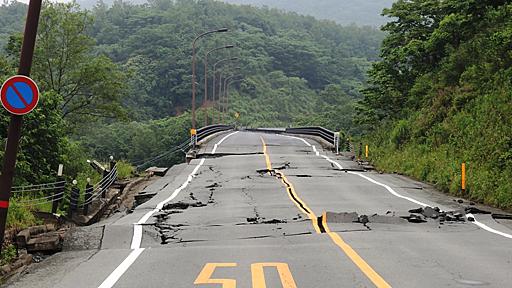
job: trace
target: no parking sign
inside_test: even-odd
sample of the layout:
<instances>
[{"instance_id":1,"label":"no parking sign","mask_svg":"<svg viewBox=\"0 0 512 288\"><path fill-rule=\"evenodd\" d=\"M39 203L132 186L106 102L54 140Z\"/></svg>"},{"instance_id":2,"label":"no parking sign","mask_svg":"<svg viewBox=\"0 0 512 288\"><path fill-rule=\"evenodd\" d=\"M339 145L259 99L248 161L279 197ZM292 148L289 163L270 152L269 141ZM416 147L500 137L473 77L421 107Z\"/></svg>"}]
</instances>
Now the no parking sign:
<instances>
[{"instance_id":1,"label":"no parking sign","mask_svg":"<svg viewBox=\"0 0 512 288\"><path fill-rule=\"evenodd\" d=\"M5 81L0 90L1 103L6 110L12 114L17 115L24 115L30 113L37 106L39 99L39 90L37 85L31 78L20 75L12 77Z\"/></svg>"}]
</instances>

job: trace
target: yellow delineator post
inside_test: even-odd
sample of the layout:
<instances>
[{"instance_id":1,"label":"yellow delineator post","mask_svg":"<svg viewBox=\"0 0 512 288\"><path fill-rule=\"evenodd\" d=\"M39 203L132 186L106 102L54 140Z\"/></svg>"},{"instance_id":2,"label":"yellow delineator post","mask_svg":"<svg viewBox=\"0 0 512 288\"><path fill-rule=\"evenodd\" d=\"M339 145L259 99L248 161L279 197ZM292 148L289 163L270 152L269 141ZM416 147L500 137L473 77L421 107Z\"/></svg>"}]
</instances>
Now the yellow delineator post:
<instances>
[{"instance_id":1,"label":"yellow delineator post","mask_svg":"<svg viewBox=\"0 0 512 288\"><path fill-rule=\"evenodd\" d=\"M197 130L193 128L191 130L190 128L191 141L191 145L194 149L197 143Z\"/></svg>"},{"instance_id":2,"label":"yellow delineator post","mask_svg":"<svg viewBox=\"0 0 512 288\"><path fill-rule=\"evenodd\" d=\"M464 193L466 189L466 163L462 163L461 180L462 192Z\"/></svg>"},{"instance_id":3,"label":"yellow delineator post","mask_svg":"<svg viewBox=\"0 0 512 288\"><path fill-rule=\"evenodd\" d=\"M366 145L366 159L370 158L369 157L369 145Z\"/></svg>"}]
</instances>

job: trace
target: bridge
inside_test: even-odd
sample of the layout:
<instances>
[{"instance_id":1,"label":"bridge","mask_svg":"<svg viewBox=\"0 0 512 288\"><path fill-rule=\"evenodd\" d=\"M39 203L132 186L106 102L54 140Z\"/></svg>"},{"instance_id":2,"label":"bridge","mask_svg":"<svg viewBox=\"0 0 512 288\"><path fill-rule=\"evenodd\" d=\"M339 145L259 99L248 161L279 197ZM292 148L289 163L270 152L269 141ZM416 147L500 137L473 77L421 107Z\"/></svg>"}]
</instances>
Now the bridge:
<instances>
[{"instance_id":1,"label":"bridge","mask_svg":"<svg viewBox=\"0 0 512 288\"><path fill-rule=\"evenodd\" d=\"M287 133L283 130L249 131L234 131L227 128L203 138L191 163L178 165L143 190L156 195L126 215L120 214L90 227L78 229L74 236L81 249L69 248L45 261L44 265L32 268L28 273L7 287L98 287L102 288L119 287L286 287L510 287L512 254L512 227L509 222L496 220L491 212L481 211L476 205L444 195L427 185L395 174L384 174L364 169L347 154L333 152L333 146L319 130Z\"/></svg>"}]
</instances>

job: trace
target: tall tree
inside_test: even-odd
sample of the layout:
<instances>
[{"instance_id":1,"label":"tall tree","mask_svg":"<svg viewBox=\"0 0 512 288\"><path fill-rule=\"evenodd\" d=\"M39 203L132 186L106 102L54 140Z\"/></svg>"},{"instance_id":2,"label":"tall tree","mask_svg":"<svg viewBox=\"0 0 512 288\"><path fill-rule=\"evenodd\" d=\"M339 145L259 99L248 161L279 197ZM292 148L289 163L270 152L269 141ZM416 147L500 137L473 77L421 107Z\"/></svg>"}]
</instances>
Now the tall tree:
<instances>
[{"instance_id":1,"label":"tall tree","mask_svg":"<svg viewBox=\"0 0 512 288\"><path fill-rule=\"evenodd\" d=\"M63 117L72 118L72 122L78 122L84 118L99 117L113 118L125 115L121 103L122 98L125 92L125 75L107 56L97 55L93 51L95 43L94 39L86 34L92 23L93 19L87 11L82 11L76 3L56 3L45 1L41 16L35 56L33 76L37 79L43 91L52 91L62 97L61 107Z\"/></svg>"}]
</instances>

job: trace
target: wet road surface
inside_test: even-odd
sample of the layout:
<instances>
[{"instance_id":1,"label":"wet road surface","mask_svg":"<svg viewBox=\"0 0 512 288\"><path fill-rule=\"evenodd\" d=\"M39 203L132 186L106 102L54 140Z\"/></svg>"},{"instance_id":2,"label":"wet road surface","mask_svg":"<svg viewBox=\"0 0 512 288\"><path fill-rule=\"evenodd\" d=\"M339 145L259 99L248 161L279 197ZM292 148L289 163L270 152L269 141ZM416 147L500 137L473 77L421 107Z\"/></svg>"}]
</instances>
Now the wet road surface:
<instances>
[{"instance_id":1,"label":"wet road surface","mask_svg":"<svg viewBox=\"0 0 512 288\"><path fill-rule=\"evenodd\" d=\"M510 223L496 221L489 215L475 215L479 223L504 235L493 233L468 221L444 221L429 219L422 223L412 223L399 216L411 216L409 210L426 205L445 211L460 211L464 206L418 182L394 175L341 170L355 168L355 163L324 150L313 140L279 135L238 132L216 137L203 148L203 153L213 154L173 168L167 175L145 189L157 195L127 215L122 215L83 230L83 242L31 268L28 273L7 287L224 287L286 287L511 287L512 279L512 244Z\"/></svg>"}]
</instances>

